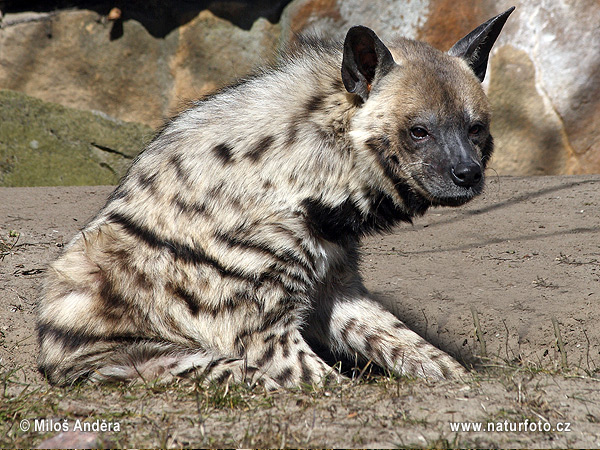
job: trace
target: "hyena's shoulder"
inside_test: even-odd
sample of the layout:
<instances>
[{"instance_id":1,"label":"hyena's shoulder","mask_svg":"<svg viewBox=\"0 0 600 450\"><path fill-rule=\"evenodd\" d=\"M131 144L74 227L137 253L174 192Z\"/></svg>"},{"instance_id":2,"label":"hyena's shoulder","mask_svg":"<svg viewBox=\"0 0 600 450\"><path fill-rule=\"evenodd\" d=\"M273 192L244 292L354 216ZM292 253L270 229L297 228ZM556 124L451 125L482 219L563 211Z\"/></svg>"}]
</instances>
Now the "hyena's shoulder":
<instances>
[{"instance_id":1,"label":"hyena's shoulder","mask_svg":"<svg viewBox=\"0 0 600 450\"><path fill-rule=\"evenodd\" d=\"M334 178L341 190L347 189L353 160L347 136L353 103L349 102L340 78L339 69L342 53L331 42L312 39L311 44L288 50L278 63L196 102L190 108L168 122L139 156L109 200L102 213L104 218L116 210L142 214L157 230L170 224L177 226L179 213L193 214L200 219L204 214L220 212L222 217L241 213L259 218L268 216L305 199L325 195L343 195L339 192L326 192L335 188ZM172 230L180 234L186 230Z\"/></svg>"}]
</instances>

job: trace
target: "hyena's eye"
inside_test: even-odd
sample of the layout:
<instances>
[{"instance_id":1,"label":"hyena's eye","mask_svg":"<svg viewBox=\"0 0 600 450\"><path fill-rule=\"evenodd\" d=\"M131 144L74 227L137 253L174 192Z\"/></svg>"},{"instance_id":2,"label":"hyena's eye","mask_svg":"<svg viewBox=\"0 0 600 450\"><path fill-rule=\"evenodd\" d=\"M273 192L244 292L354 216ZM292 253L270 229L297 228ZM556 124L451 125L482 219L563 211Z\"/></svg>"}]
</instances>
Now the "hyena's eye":
<instances>
[{"instance_id":1,"label":"hyena's eye","mask_svg":"<svg viewBox=\"0 0 600 450\"><path fill-rule=\"evenodd\" d=\"M411 137L416 140L422 140L428 137L429 134L426 129L425 129L421 127L412 127L410 131Z\"/></svg>"},{"instance_id":2,"label":"hyena's eye","mask_svg":"<svg viewBox=\"0 0 600 450\"><path fill-rule=\"evenodd\" d=\"M475 124L470 127L468 132L471 137L476 137L480 135L483 131L483 126L479 124Z\"/></svg>"}]
</instances>

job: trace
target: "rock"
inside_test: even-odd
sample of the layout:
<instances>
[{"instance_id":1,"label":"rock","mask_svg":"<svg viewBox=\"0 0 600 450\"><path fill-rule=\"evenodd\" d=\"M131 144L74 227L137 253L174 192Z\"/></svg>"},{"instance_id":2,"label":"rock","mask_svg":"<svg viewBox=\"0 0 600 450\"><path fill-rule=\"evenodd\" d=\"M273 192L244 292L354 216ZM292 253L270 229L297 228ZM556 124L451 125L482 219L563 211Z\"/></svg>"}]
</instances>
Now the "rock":
<instances>
[{"instance_id":1,"label":"rock","mask_svg":"<svg viewBox=\"0 0 600 450\"><path fill-rule=\"evenodd\" d=\"M37 448L40 449L66 449L70 448L87 449L100 448L100 444L104 444L97 433L90 432L66 431L58 434L41 442Z\"/></svg>"},{"instance_id":2,"label":"rock","mask_svg":"<svg viewBox=\"0 0 600 450\"><path fill-rule=\"evenodd\" d=\"M148 30L137 20L123 20L132 13L126 9L122 13L123 17L111 21L97 12L85 10L68 10L42 14L6 14L0 33L0 86L73 108L99 110L122 120L144 123L158 128L180 103L222 86L240 76L245 75L262 62L272 58L279 41L279 27L260 17L247 32L206 10L161 38L152 35L160 31L152 27ZM117 21L121 30L115 32Z\"/></svg>"},{"instance_id":3,"label":"rock","mask_svg":"<svg viewBox=\"0 0 600 450\"><path fill-rule=\"evenodd\" d=\"M349 27L356 25L368 26L377 32L379 36L385 39L395 35L400 35L410 38L424 40L439 48L446 49L465 34L486 19L480 20L485 16L480 6L465 6L449 0L415 0L403 5L385 0L372 0L368 2L357 0L347 0L340 2L333 0L295 0L285 9L281 19L284 29L294 33L312 31L343 36Z\"/></svg>"},{"instance_id":4,"label":"rock","mask_svg":"<svg viewBox=\"0 0 600 450\"><path fill-rule=\"evenodd\" d=\"M600 92L600 34L597 29L600 15L600 3L594 0L575 2L557 2L550 0L532 2L522 1L517 3L517 9L500 36L491 62L490 85L490 96L496 108L494 130L499 151L492 163L501 174L525 175L534 173L557 174L600 173ZM497 8L507 7L511 2L501 1ZM515 133L527 138L524 142L519 143ZM502 155L509 155L505 162ZM514 71L519 66L521 73ZM535 166L535 172L530 171Z\"/></svg>"},{"instance_id":5,"label":"rock","mask_svg":"<svg viewBox=\"0 0 600 450\"><path fill-rule=\"evenodd\" d=\"M110 40L111 23L103 20L97 12L82 10L68 10L48 15L35 21L20 22L0 30L0 87L22 92L49 102L59 103L74 108L102 111L121 120L140 122L158 126L167 110L169 101L163 90L172 83L168 65L164 61L166 53L174 52L176 47L176 36L162 40L153 38L139 22L129 20L123 24L124 32L120 39ZM7 14L4 20L11 20L11 16Z\"/></svg>"},{"instance_id":6,"label":"rock","mask_svg":"<svg viewBox=\"0 0 600 450\"><path fill-rule=\"evenodd\" d=\"M173 77L173 83L170 91L168 108L171 114L180 110L185 102L210 93L221 87L249 74L260 65L269 63L274 59L279 41L280 25L273 25L264 18L259 18L248 31L234 26L228 21L218 18L206 9L192 20L178 29L177 47L170 57L169 70Z\"/></svg>"},{"instance_id":7,"label":"rock","mask_svg":"<svg viewBox=\"0 0 600 450\"><path fill-rule=\"evenodd\" d=\"M124 122L110 117L103 113L77 110L39 100L14 91L0 90L0 186L31 186L116 184L136 155L153 135L153 130L148 126Z\"/></svg>"},{"instance_id":8,"label":"rock","mask_svg":"<svg viewBox=\"0 0 600 450\"><path fill-rule=\"evenodd\" d=\"M400 35L411 38L420 38L419 33L421 29L427 21L429 4L428 0L415 0L403 8L399 8L397 3L384 0L372 0L367 2L359 0L346 0L342 2L335 0L294 0L284 11L281 18L282 29L285 41L293 41L296 35L302 33L316 33L322 35L336 37L342 41L346 32L352 25L362 25L372 28L383 39L396 35Z\"/></svg>"},{"instance_id":9,"label":"rock","mask_svg":"<svg viewBox=\"0 0 600 450\"><path fill-rule=\"evenodd\" d=\"M488 8L480 1L462 2L458 2L454 0L436 0L428 2L428 9L426 13L426 18L417 31L416 37L429 43L436 48L443 50L447 50L457 41L469 32L488 19L508 8L502 8L494 6Z\"/></svg>"},{"instance_id":10,"label":"rock","mask_svg":"<svg viewBox=\"0 0 600 450\"><path fill-rule=\"evenodd\" d=\"M491 64L489 94L494 114L492 125L492 133L495 138L497 151L490 163L491 167L501 174L525 174L530 175L563 174L568 173L569 144L562 130L562 124L555 111L547 107L544 97L536 89L535 81L536 69L534 63L526 52L506 44L496 52Z\"/></svg>"}]
</instances>

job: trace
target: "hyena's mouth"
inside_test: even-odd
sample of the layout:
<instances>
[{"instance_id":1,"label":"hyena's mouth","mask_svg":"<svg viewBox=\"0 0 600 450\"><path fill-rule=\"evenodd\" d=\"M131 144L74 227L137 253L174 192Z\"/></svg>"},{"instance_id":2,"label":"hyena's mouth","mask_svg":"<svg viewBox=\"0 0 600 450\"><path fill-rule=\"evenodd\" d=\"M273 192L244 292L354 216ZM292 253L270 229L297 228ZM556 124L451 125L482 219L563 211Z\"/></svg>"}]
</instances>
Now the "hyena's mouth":
<instances>
[{"instance_id":1,"label":"hyena's mouth","mask_svg":"<svg viewBox=\"0 0 600 450\"><path fill-rule=\"evenodd\" d=\"M438 161L434 163L422 164L418 172L411 175L420 193L435 206L459 206L466 203L478 195L483 191L484 183L484 175L482 165L473 159L467 162L460 161L455 163Z\"/></svg>"},{"instance_id":2,"label":"hyena's mouth","mask_svg":"<svg viewBox=\"0 0 600 450\"><path fill-rule=\"evenodd\" d=\"M419 188L420 194L430 201L433 206L460 206L468 202L482 193L484 185L484 179L483 175L474 183L466 185L460 185L450 176L445 177L438 175L424 178L419 178L415 177L414 180Z\"/></svg>"}]
</instances>

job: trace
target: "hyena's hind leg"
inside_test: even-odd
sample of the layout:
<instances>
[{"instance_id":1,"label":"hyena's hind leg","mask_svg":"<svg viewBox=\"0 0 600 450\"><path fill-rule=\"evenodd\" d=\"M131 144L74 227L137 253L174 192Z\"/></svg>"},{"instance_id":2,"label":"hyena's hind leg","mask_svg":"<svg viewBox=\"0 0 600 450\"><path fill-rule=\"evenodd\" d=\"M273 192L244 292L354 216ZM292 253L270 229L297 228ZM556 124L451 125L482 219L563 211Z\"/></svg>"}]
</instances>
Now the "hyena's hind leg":
<instances>
[{"instance_id":1,"label":"hyena's hind leg","mask_svg":"<svg viewBox=\"0 0 600 450\"><path fill-rule=\"evenodd\" d=\"M196 376L206 383L214 382L219 383L226 382L246 384L252 386L259 384L268 389L275 389L281 386L266 374L260 372L258 368L249 365L246 358L231 358L205 350L192 348L171 343L148 340L116 344L108 342L99 342L79 347L75 352L63 353L59 364L49 364L48 360L40 361L40 369L53 384L64 385L72 384L80 380L87 380L95 382L117 382L121 381L142 382L157 382L164 383L181 376Z\"/></svg>"},{"instance_id":2,"label":"hyena's hind leg","mask_svg":"<svg viewBox=\"0 0 600 450\"><path fill-rule=\"evenodd\" d=\"M203 382L229 383L241 383L249 386L260 385L269 390L277 389L281 387L297 387L303 383L307 385L321 385L330 379L340 380L339 374L315 354L296 329L287 329L282 332L267 331L253 336L253 341L260 344L255 347L249 344L242 357L225 356L213 351L192 348L170 343L159 343L152 341L134 343L128 347L113 351L102 361L102 365L90 374L90 379L96 381L108 381L142 379L146 381L157 379L166 381L178 376L195 376L201 378Z\"/></svg>"},{"instance_id":3,"label":"hyena's hind leg","mask_svg":"<svg viewBox=\"0 0 600 450\"><path fill-rule=\"evenodd\" d=\"M320 385L329 379L340 379L339 374L314 353L296 328L258 332L252 335L241 356L237 357L197 347L150 339L88 338L79 337L74 333L67 334L59 332L54 327L42 326L38 328L40 345L39 367L52 384L69 385L84 379L97 382L137 381L150 382L166 382L178 376L197 376L204 382L228 382L245 384L251 386L260 385L269 390L285 387L296 387L301 384Z\"/></svg>"},{"instance_id":4,"label":"hyena's hind leg","mask_svg":"<svg viewBox=\"0 0 600 450\"><path fill-rule=\"evenodd\" d=\"M121 381L135 380L168 382L175 377L188 376L195 376L205 383L219 383L228 382L252 386L259 384L269 389L275 389L279 387L278 383L255 367L249 365L246 358L231 358L210 351L191 348L169 343L160 343L149 341L134 344L128 348L112 352L104 362L103 366L95 370L90 376L91 381Z\"/></svg>"},{"instance_id":5,"label":"hyena's hind leg","mask_svg":"<svg viewBox=\"0 0 600 450\"><path fill-rule=\"evenodd\" d=\"M429 343L408 327L367 294L366 288L362 294L352 296L340 295L330 299L322 305L313 317L311 338L330 349L333 353L353 359L357 354L362 360L369 361L400 375L413 376L428 379L442 379L463 378L467 376L466 370L452 357Z\"/></svg>"}]
</instances>

